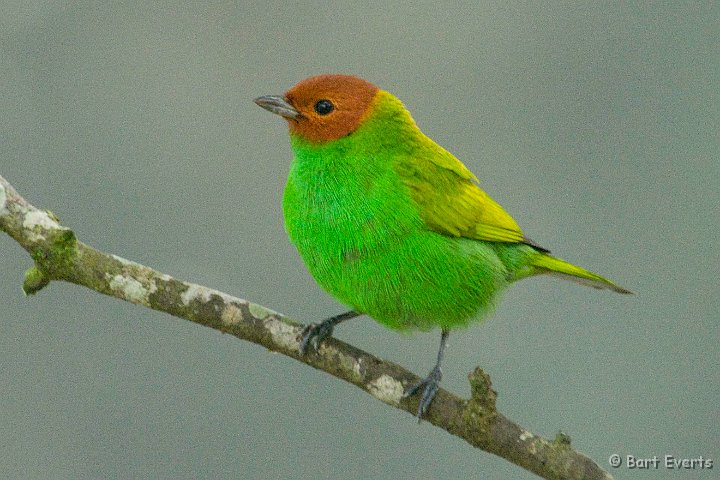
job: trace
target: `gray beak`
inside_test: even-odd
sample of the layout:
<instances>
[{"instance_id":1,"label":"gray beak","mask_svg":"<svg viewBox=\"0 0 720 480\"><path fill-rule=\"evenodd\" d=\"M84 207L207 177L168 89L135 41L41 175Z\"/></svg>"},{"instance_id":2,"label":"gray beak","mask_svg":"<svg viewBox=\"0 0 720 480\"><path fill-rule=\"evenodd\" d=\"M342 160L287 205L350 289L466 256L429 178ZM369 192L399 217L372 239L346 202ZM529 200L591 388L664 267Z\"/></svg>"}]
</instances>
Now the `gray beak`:
<instances>
[{"instance_id":1,"label":"gray beak","mask_svg":"<svg viewBox=\"0 0 720 480\"><path fill-rule=\"evenodd\" d=\"M283 96L267 95L254 99L254 102L261 107L271 112L279 115L287 119L296 119L302 115L291 105L288 102Z\"/></svg>"}]
</instances>

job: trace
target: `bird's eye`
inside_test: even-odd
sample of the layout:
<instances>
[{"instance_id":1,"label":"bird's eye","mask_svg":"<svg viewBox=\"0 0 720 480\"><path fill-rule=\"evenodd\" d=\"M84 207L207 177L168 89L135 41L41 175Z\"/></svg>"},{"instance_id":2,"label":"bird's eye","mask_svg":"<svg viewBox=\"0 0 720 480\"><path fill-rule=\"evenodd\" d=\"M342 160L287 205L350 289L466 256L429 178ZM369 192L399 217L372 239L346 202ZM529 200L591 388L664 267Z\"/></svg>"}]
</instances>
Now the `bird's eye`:
<instances>
[{"instance_id":1,"label":"bird's eye","mask_svg":"<svg viewBox=\"0 0 720 480\"><path fill-rule=\"evenodd\" d=\"M330 113L334 110L334 105L328 100L323 99L317 102L314 107L315 111L320 115L326 115Z\"/></svg>"}]
</instances>

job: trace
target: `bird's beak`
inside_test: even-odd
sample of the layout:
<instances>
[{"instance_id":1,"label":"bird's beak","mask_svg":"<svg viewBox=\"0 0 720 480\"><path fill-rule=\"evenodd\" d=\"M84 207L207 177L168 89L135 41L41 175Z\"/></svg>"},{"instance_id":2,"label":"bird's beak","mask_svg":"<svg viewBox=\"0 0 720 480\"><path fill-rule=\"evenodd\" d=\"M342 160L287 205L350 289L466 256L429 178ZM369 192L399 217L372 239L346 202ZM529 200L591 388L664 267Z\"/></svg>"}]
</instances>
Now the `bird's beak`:
<instances>
[{"instance_id":1,"label":"bird's beak","mask_svg":"<svg viewBox=\"0 0 720 480\"><path fill-rule=\"evenodd\" d=\"M283 96L267 95L254 99L254 102L261 107L271 112L279 115L287 119L296 119L301 116L300 112L295 109Z\"/></svg>"}]
</instances>

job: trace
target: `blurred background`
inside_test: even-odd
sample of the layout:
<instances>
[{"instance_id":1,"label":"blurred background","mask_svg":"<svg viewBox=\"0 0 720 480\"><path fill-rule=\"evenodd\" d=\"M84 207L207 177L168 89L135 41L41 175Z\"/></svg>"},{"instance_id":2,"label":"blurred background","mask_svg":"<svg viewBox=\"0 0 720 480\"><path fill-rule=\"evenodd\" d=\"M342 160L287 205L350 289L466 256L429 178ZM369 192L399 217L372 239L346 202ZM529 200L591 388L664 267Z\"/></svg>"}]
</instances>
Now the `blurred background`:
<instances>
[{"instance_id":1,"label":"blurred background","mask_svg":"<svg viewBox=\"0 0 720 480\"><path fill-rule=\"evenodd\" d=\"M327 71L360 75L403 99L423 131L463 160L531 238L560 256L605 275L637 293L633 296L614 295L547 278L535 278L511 287L494 318L451 335L442 386L467 398L467 374L478 364L491 375L501 412L532 431L552 438L560 429L571 436L574 446L607 469L610 454L713 458L714 471L612 470L617 478L716 478L720 460L719 393L720 131L720 12L716 2L419 2L412 5L348 2L104 2L0 1L0 173L35 206L52 210L84 243L258 303L308 323L346 310L314 284L284 233L280 200L291 157L285 122L251 103L259 95L281 93L305 77ZM68 284L54 283L34 297L25 298L19 288L30 257L3 233L0 246L0 472L2 478L447 478L528 479L536 477L379 401L321 372L232 337ZM335 336L425 376L434 362L440 334L397 334L365 318L342 325Z\"/></svg>"}]
</instances>

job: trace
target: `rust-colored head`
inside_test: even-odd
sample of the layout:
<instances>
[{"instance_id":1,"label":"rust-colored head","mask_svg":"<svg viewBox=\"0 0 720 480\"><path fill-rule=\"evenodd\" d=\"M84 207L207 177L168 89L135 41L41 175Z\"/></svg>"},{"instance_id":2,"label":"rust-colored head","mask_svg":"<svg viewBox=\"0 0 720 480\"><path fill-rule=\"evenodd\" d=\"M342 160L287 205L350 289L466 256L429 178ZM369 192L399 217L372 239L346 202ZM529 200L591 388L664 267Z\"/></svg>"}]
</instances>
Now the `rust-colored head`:
<instances>
[{"instance_id":1,"label":"rust-colored head","mask_svg":"<svg viewBox=\"0 0 720 480\"><path fill-rule=\"evenodd\" d=\"M326 74L305 79L286 92L284 97L274 96L265 96L254 100L258 105L282 116L288 121L291 134L295 134L311 142L320 143L341 138L355 131L364 119L378 90L373 84L354 76L335 74Z\"/></svg>"}]
</instances>

